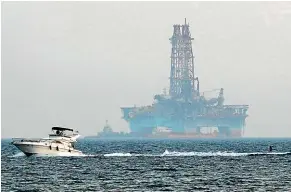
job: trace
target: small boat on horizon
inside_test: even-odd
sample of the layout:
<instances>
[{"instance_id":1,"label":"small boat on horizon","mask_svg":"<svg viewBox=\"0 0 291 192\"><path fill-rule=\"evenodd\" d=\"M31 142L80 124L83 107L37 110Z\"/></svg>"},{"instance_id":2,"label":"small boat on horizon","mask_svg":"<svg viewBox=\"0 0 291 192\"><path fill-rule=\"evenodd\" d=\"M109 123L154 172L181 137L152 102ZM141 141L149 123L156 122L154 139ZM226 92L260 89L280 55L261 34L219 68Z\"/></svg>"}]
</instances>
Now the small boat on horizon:
<instances>
[{"instance_id":1,"label":"small boat on horizon","mask_svg":"<svg viewBox=\"0 0 291 192\"><path fill-rule=\"evenodd\" d=\"M66 155L70 156L75 155L80 155L84 154L80 151L76 150L74 145L77 141L77 140L80 136L78 132L74 132L74 130L69 128L57 127L52 127L52 134L49 134L49 137L47 138L32 139L26 138L13 138L12 144L15 146L27 156L35 155L39 154L40 155L50 155L59 156Z\"/></svg>"}]
</instances>

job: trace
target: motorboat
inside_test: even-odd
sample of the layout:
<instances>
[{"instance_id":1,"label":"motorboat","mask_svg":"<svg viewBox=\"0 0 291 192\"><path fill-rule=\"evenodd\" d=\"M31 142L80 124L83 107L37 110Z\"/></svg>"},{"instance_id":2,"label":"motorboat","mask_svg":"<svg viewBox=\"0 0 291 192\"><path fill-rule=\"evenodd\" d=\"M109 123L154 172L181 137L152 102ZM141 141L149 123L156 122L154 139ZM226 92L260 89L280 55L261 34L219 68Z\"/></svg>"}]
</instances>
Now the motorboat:
<instances>
[{"instance_id":1,"label":"motorboat","mask_svg":"<svg viewBox=\"0 0 291 192\"><path fill-rule=\"evenodd\" d=\"M74 130L69 128L57 127L52 127L52 133L48 135L50 136L48 138L34 139L17 138L13 138L12 144L15 146L27 156L36 155L44 155L63 156L82 155L82 152L76 149L75 148L75 143L77 142L77 138L80 137L78 131L74 132Z\"/></svg>"}]
</instances>

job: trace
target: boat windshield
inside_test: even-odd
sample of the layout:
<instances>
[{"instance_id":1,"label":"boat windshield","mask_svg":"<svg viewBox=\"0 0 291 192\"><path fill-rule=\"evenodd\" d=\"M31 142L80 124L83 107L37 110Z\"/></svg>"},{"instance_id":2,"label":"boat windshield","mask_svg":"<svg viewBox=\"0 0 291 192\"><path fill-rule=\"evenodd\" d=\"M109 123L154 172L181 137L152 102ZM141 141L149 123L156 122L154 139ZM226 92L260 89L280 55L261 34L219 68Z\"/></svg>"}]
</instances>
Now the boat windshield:
<instances>
[{"instance_id":1,"label":"boat windshield","mask_svg":"<svg viewBox=\"0 0 291 192\"><path fill-rule=\"evenodd\" d=\"M73 129L58 127L53 127L52 130L53 133L49 135L52 136L72 136L73 134Z\"/></svg>"},{"instance_id":2,"label":"boat windshield","mask_svg":"<svg viewBox=\"0 0 291 192\"><path fill-rule=\"evenodd\" d=\"M73 129L69 128L59 127L52 127L52 130L55 131L59 130L60 131L69 131L73 132Z\"/></svg>"}]
</instances>

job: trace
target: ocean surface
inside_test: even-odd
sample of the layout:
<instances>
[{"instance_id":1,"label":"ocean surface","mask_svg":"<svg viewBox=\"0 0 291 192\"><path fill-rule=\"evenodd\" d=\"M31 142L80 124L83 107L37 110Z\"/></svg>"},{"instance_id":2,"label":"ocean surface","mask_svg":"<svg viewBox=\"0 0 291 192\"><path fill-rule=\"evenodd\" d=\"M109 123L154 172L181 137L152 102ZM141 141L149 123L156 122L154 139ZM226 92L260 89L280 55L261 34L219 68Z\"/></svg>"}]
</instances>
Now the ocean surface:
<instances>
[{"instance_id":1,"label":"ocean surface","mask_svg":"<svg viewBox=\"0 0 291 192\"><path fill-rule=\"evenodd\" d=\"M41 157L26 157L15 147L10 144L10 140L1 140L1 191L231 191L291 191L291 139L230 139L226 140L216 139L184 140L108 140L80 139L76 146L80 150L86 155L75 157L70 156L56 157L49 156ZM273 153L268 153L268 145L273 145Z\"/></svg>"}]
</instances>

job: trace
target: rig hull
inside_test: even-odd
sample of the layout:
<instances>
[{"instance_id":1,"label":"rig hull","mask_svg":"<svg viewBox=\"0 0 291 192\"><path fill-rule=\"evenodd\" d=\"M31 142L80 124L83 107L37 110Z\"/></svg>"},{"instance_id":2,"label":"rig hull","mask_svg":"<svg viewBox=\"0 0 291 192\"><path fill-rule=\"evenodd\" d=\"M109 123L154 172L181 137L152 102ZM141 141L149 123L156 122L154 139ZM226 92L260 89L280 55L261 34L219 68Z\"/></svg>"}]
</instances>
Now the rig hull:
<instances>
[{"instance_id":1,"label":"rig hull","mask_svg":"<svg viewBox=\"0 0 291 192\"><path fill-rule=\"evenodd\" d=\"M124 118L129 124L130 129L132 133L143 136L151 137L152 134L157 127L166 127L171 129L172 133L166 133L162 134L163 137L216 137L220 136L233 137L239 137L243 136L245 124L245 119L247 116L219 117L197 117L193 119L184 120L183 118L179 119L171 119L163 117L155 116L143 116L132 118L130 118L129 111L126 115L125 109L124 113L125 117ZM201 131L202 128L208 128L216 129L218 133L212 131L207 134L203 134Z\"/></svg>"}]
</instances>

